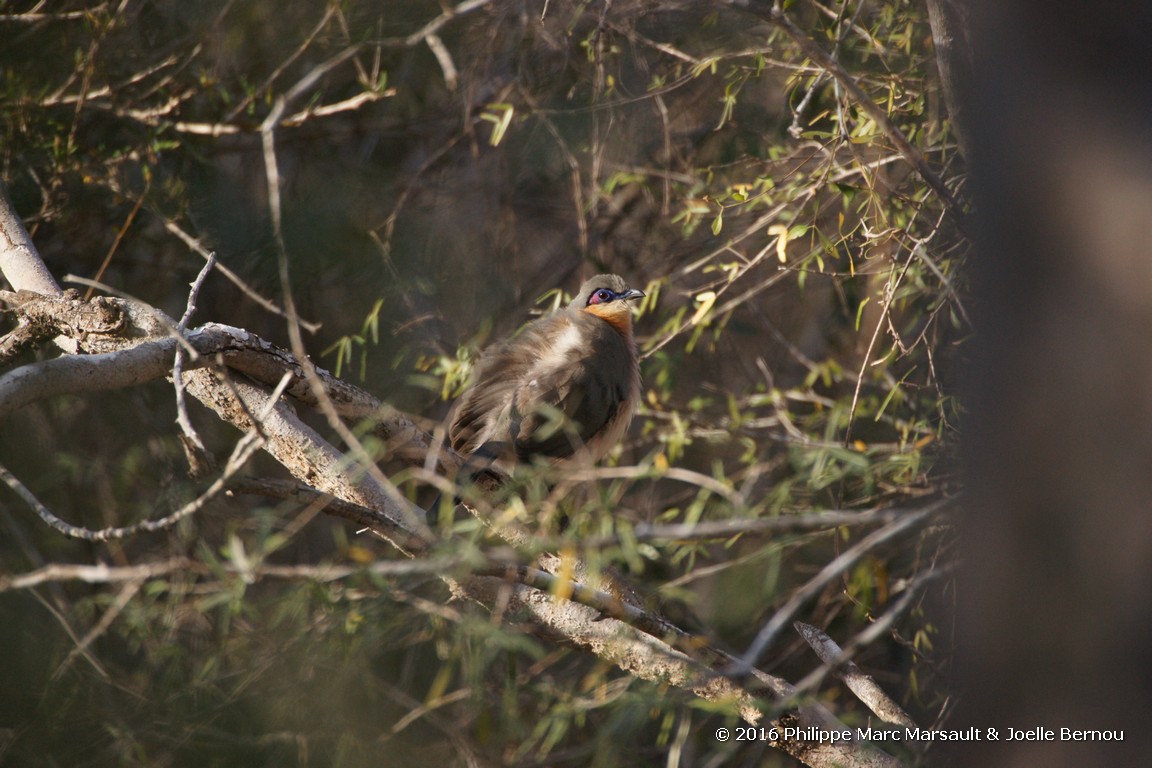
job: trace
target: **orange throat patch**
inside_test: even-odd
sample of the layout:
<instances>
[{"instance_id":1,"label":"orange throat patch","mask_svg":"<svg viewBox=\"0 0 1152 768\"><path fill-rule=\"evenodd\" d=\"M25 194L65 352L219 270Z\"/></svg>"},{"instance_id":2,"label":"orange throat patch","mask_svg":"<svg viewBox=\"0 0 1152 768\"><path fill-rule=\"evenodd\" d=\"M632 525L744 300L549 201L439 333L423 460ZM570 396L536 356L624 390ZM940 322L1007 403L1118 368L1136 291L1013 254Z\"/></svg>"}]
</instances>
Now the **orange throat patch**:
<instances>
[{"instance_id":1,"label":"orange throat patch","mask_svg":"<svg viewBox=\"0 0 1152 768\"><path fill-rule=\"evenodd\" d=\"M630 338L632 333L632 319L631 308L626 301L612 301L605 304L590 304L582 310L597 316L612 325L623 337Z\"/></svg>"}]
</instances>

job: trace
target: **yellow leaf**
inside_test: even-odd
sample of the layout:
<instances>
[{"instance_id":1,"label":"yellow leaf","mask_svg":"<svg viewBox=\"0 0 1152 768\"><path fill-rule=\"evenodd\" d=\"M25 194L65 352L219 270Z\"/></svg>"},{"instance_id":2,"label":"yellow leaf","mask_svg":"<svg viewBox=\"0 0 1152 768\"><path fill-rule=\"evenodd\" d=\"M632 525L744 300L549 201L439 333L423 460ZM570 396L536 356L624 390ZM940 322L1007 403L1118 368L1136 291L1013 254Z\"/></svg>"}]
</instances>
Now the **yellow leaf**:
<instances>
[{"instance_id":1,"label":"yellow leaf","mask_svg":"<svg viewBox=\"0 0 1152 768\"><path fill-rule=\"evenodd\" d=\"M706 291L699 294L695 297L695 301L698 305L695 313L689 322L690 325L694 325L700 322L711 310L715 304L718 295L713 291Z\"/></svg>"},{"instance_id":2,"label":"yellow leaf","mask_svg":"<svg viewBox=\"0 0 1152 768\"><path fill-rule=\"evenodd\" d=\"M767 231L768 235L776 235L778 238L776 245L776 251L778 258L781 263L786 263L787 259L786 247L787 248L789 232L787 226L776 224L769 227Z\"/></svg>"}]
</instances>

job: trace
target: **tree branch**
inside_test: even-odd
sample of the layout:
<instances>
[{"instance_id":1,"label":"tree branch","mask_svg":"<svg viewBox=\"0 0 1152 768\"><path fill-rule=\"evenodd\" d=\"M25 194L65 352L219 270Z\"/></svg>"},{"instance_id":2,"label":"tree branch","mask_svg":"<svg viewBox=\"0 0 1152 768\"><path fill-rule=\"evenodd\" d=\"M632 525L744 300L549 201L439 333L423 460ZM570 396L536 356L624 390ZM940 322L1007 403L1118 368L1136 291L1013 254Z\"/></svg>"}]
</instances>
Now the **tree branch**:
<instances>
[{"instance_id":1,"label":"tree branch","mask_svg":"<svg viewBox=\"0 0 1152 768\"><path fill-rule=\"evenodd\" d=\"M916 724L883 690L873 678L863 673L856 664L847 659L842 649L827 634L815 627L802 622L795 622L794 627L825 664L834 670L835 674L842 679L850 690L875 714L886 722L898 724L910 728L917 728Z\"/></svg>"},{"instance_id":2,"label":"tree branch","mask_svg":"<svg viewBox=\"0 0 1152 768\"><path fill-rule=\"evenodd\" d=\"M4 184L0 180L0 268L11 284L18 290L23 289L44 294L52 294L61 292L59 286L42 261L28 233L10 201Z\"/></svg>"}]
</instances>

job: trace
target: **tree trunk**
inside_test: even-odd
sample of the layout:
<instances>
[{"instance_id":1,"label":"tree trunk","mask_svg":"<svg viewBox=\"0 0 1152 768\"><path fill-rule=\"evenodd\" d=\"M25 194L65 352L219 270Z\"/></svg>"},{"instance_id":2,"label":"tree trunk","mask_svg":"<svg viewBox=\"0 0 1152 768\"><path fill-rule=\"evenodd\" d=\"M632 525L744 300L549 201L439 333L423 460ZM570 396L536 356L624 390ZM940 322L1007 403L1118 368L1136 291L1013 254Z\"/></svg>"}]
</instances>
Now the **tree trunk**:
<instances>
[{"instance_id":1,"label":"tree trunk","mask_svg":"<svg viewBox=\"0 0 1152 768\"><path fill-rule=\"evenodd\" d=\"M1146 228L1152 209L1152 13L1128 4L1011 3L989 0L974 7L975 99L971 104L974 172L981 222L977 292L983 308L969 390L974 422L966 452L973 488L963 522L967 546L960 621L966 686L962 716L968 725L998 729L1000 740L967 743L960 764L1010 766L1106 766L1143 764L1152 723L1152 340L1152 268ZM1123 743L1068 740L1070 730L1123 731ZM1008 728L1049 730L1052 740L1006 741Z\"/></svg>"}]
</instances>

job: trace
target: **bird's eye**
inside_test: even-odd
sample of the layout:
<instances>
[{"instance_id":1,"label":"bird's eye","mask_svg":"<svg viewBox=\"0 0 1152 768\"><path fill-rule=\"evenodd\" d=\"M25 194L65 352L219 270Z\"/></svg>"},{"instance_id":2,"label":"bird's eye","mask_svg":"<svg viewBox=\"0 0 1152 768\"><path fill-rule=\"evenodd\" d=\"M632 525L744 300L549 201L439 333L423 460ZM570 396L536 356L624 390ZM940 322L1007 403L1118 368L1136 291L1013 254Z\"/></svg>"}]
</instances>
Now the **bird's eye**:
<instances>
[{"instance_id":1,"label":"bird's eye","mask_svg":"<svg viewBox=\"0 0 1152 768\"><path fill-rule=\"evenodd\" d=\"M607 289L600 289L591 296L588 303L591 304L605 303L610 301L616 296L613 292Z\"/></svg>"}]
</instances>

